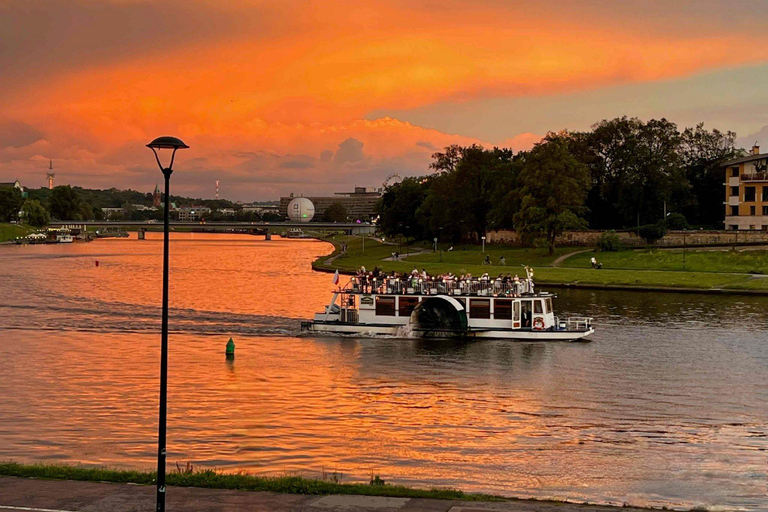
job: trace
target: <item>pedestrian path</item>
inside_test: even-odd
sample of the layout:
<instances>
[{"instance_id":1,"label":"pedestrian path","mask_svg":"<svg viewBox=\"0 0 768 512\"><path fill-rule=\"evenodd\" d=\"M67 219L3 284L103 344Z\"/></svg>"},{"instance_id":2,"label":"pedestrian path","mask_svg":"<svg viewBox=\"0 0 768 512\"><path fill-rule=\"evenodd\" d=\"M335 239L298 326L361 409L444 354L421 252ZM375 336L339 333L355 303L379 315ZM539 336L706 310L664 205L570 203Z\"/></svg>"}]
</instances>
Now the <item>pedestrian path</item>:
<instances>
[{"instance_id":1,"label":"pedestrian path","mask_svg":"<svg viewBox=\"0 0 768 512\"><path fill-rule=\"evenodd\" d=\"M428 499L346 495L315 496L216 489L169 487L167 491L167 512L420 512L639 512L643 509L588 506L521 500L502 502L474 502ZM0 477L0 511L53 512L150 512L155 510L156 487L142 485L29 479L10 477Z\"/></svg>"}]
</instances>

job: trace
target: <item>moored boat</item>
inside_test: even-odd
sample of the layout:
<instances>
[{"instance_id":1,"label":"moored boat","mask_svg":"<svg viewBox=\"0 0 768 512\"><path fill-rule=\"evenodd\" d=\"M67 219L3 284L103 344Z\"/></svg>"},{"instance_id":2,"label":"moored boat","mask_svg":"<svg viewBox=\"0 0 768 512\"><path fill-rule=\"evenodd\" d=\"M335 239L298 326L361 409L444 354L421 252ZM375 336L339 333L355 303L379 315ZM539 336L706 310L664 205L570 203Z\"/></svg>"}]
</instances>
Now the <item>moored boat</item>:
<instances>
[{"instance_id":1,"label":"moored boat","mask_svg":"<svg viewBox=\"0 0 768 512\"><path fill-rule=\"evenodd\" d=\"M572 341L584 338L594 333L591 317L576 317L560 318L555 316L553 305L556 295L550 293L534 291L533 272L526 266L526 276L523 280L507 277L490 278L487 274L479 278L464 276L458 278L451 275L434 278L415 272L405 276L386 276L358 275L336 290L330 303L323 312L315 314L313 321L302 323L302 332L369 336L386 335L398 337L450 337L493 338L529 341Z\"/></svg>"}]
</instances>

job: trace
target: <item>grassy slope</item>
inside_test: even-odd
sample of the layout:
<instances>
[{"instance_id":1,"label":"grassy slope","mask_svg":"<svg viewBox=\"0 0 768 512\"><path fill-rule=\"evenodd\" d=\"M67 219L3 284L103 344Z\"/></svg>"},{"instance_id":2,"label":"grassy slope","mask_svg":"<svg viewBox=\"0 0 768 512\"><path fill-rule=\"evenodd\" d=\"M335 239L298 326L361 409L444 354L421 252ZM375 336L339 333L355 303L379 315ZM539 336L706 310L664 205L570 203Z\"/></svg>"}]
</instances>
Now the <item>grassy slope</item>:
<instances>
[{"instance_id":1,"label":"grassy slope","mask_svg":"<svg viewBox=\"0 0 768 512\"><path fill-rule=\"evenodd\" d=\"M603 264L605 269L673 270L683 271L683 249L653 249L651 250L630 250L614 252L595 253L591 252L579 254L569 257L563 262L563 266L590 268L590 258L594 256ZM689 271L716 272L768 273L768 251L760 250L745 250L741 251L727 250L689 250L685 250L685 269Z\"/></svg>"},{"instance_id":2,"label":"grassy slope","mask_svg":"<svg viewBox=\"0 0 768 512\"><path fill-rule=\"evenodd\" d=\"M490 266L481 265L484 256L479 246L458 247L452 252L443 252L441 263L439 253L429 253L409 256L406 261L381 261L399 249L397 245L384 245L371 239L366 239L366 250L363 254L359 237L336 237L336 242L345 241L348 245L347 254L338 258L329 266L321 265L328 257L319 258L320 267L353 271L363 265L370 269L377 265L387 271L410 271L413 267L424 268L432 274L451 272L459 274L469 272L476 276L488 271L492 276L501 273L522 273L521 265L526 263L534 267L537 283L666 287L707 289L714 288L768 291L768 279L754 278L745 272L764 268L768 274L768 256L763 251L747 251L736 253L729 251L686 251L686 267L693 271L675 271L678 258L682 270L682 253L676 250L626 251L615 253L583 253L567 258L559 268L550 266L557 256L579 250L579 248L559 248L555 257L548 256L542 250L492 246L487 248L494 264ZM602 270L589 269L589 260L594 254L605 265ZM498 266L498 257L503 254L506 258L507 266ZM642 253L652 252L650 257Z\"/></svg>"},{"instance_id":3,"label":"grassy slope","mask_svg":"<svg viewBox=\"0 0 768 512\"><path fill-rule=\"evenodd\" d=\"M0 242L10 241L18 237L25 236L36 230L26 225L10 224L4 223L0 223Z\"/></svg>"},{"instance_id":4,"label":"grassy slope","mask_svg":"<svg viewBox=\"0 0 768 512\"><path fill-rule=\"evenodd\" d=\"M211 470L190 470L184 468L180 471L172 471L167 474L167 484L174 486L197 487L314 495L341 494L447 499L457 499L475 501L505 501L501 497L479 494L467 494L461 491L450 489L419 489L383 484L373 485L357 483L339 483L338 475L332 474L330 479L321 480L304 478L299 476L261 477L238 473L223 473ZM0 476L9 476L46 479L145 484L150 485L155 483L156 473L150 472L118 470L105 468L88 468L77 466L53 465L24 465L10 462L0 463Z\"/></svg>"}]
</instances>

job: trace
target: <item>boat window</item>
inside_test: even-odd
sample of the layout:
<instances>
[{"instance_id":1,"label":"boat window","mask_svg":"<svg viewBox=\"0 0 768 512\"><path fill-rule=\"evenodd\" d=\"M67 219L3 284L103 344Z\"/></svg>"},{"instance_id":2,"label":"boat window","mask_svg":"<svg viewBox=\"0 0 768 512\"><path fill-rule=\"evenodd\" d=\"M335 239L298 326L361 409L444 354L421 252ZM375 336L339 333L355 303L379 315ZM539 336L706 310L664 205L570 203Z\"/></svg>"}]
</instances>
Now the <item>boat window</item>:
<instances>
[{"instance_id":1,"label":"boat window","mask_svg":"<svg viewBox=\"0 0 768 512\"><path fill-rule=\"evenodd\" d=\"M399 297L399 316L410 316L413 311L418 303L418 297Z\"/></svg>"},{"instance_id":2,"label":"boat window","mask_svg":"<svg viewBox=\"0 0 768 512\"><path fill-rule=\"evenodd\" d=\"M465 310L466 310L466 303L465 299L456 297L453 299L460 303Z\"/></svg>"},{"instance_id":3,"label":"boat window","mask_svg":"<svg viewBox=\"0 0 768 512\"><path fill-rule=\"evenodd\" d=\"M494 303L494 318L499 319L512 320L512 300L506 299L496 299Z\"/></svg>"},{"instance_id":4,"label":"boat window","mask_svg":"<svg viewBox=\"0 0 768 512\"><path fill-rule=\"evenodd\" d=\"M490 299L470 299L470 318L490 319Z\"/></svg>"},{"instance_id":5,"label":"boat window","mask_svg":"<svg viewBox=\"0 0 768 512\"><path fill-rule=\"evenodd\" d=\"M551 313L552 311L552 299L547 298L545 302L546 306L546 311L547 313Z\"/></svg>"},{"instance_id":6,"label":"boat window","mask_svg":"<svg viewBox=\"0 0 768 512\"><path fill-rule=\"evenodd\" d=\"M534 313L538 313L539 314L543 313L542 301L541 300L538 300L534 301Z\"/></svg>"},{"instance_id":7,"label":"boat window","mask_svg":"<svg viewBox=\"0 0 768 512\"><path fill-rule=\"evenodd\" d=\"M513 305L514 313L514 320L519 322L520 318L520 303L521 302L515 301Z\"/></svg>"},{"instance_id":8,"label":"boat window","mask_svg":"<svg viewBox=\"0 0 768 512\"><path fill-rule=\"evenodd\" d=\"M375 314L379 316L395 316L395 297L376 297L376 301Z\"/></svg>"},{"instance_id":9,"label":"boat window","mask_svg":"<svg viewBox=\"0 0 768 512\"><path fill-rule=\"evenodd\" d=\"M521 301L522 319L522 328L530 328L532 323L532 315L531 310L532 306L531 304L532 300L525 300Z\"/></svg>"}]
</instances>

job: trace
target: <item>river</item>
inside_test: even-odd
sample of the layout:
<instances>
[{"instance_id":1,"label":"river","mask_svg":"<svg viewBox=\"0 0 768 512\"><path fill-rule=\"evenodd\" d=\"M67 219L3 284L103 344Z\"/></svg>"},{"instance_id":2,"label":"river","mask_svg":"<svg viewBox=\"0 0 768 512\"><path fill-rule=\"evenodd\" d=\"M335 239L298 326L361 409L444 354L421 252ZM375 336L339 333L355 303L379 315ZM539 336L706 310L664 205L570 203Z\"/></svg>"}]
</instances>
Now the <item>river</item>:
<instances>
[{"instance_id":1,"label":"river","mask_svg":"<svg viewBox=\"0 0 768 512\"><path fill-rule=\"evenodd\" d=\"M387 482L419 486L444 486L521 497L550 498L608 504L760 510L766 507L768 428L768 298L575 290L557 291L556 312L595 316L596 332L589 343L522 343L497 340L472 342L298 337L299 324L328 302L332 276L310 271L311 260L330 251L330 245L312 240L271 240L243 235L173 234L171 246L168 463L267 474L299 473L311 477L340 471L344 481L360 481L377 474ZM160 236L148 233L149 240L107 239L85 244L0 247L0 460L88 464L152 470L156 454L162 247ZM231 335L237 345L235 361L226 361L223 348Z\"/></svg>"}]
</instances>

